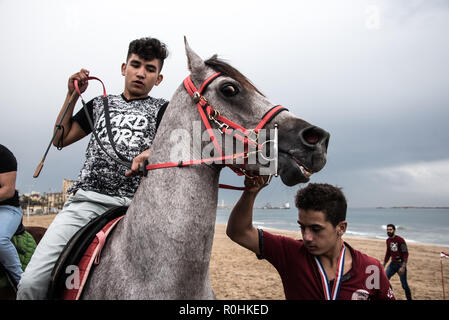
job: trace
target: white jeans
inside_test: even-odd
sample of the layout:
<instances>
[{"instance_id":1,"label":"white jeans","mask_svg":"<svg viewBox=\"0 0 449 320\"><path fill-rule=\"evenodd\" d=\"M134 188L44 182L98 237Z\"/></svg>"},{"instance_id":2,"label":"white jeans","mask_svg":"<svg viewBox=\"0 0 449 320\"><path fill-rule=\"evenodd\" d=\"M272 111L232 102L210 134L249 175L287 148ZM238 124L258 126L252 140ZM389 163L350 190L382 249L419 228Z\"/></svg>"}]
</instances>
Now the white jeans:
<instances>
[{"instance_id":1,"label":"white jeans","mask_svg":"<svg viewBox=\"0 0 449 320\"><path fill-rule=\"evenodd\" d=\"M65 246L74 234L93 219L99 216L114 206L130 206L131 198L104 195L91 191L85 191L80 188L73 197L66 201L61 212L58 213L38 245L24 273L18 286L17 299L22 300L28 299L35 300L42 300L46 298L52 270Z\"/></svg>"}]
</instances>

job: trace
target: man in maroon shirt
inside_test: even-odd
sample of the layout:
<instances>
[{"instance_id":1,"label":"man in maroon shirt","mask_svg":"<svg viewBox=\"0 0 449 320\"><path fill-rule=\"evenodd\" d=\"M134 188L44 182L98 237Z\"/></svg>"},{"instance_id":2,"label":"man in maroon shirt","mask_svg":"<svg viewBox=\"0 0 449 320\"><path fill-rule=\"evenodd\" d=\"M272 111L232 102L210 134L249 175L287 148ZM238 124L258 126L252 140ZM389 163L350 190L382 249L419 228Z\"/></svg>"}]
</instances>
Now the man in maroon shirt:
<instances>
[{"instance_id":1,"label":"man in maroon shirt","mask_svg":"<svg viewBox=\"0 0 449 320\"><path fill-rule=\"evenodd\" d=\"M388 266L386 270L386 274L389 280L397 272L400 278L401 284L405 292L407 300L412 300L411 291L408 285L407 278L407 271L406 266L408 258L408 251L407 246L405 241L402 237L395 235L395 225L391 224L387 224L387 233L388 237L386 241L387 250L385 255L383 267L384 265L384 268L391 256L391 262Z\"/></svg>"},{"instance_id":2,"label":"man in maroon shirt","mask_svg":"<svg viewBox=\"0 0 449 320\"><path fill-rule=\"evenodd\" d=\"M245 184L249 189L245 190L232 211L227 224L227 235L234 241L255 253L259 259L267 259L278 271L282 280L286 299L316 300L329 299L350 300L368 300L387 299L394 300L394 296L384 270L379 261L356 250L342 240L342 236L346 230L347 224L345 220L347 207L346 200L340 189L327 184L310 184L305 188L298 191L295 201L298 209L298 222L302 235L303 240L296 240L288 237L277 235L255 228L252 224L253 204L258 193L265 185L266 180L263 176L252 180L245 178Z\"/></svg>"}]
</instances>

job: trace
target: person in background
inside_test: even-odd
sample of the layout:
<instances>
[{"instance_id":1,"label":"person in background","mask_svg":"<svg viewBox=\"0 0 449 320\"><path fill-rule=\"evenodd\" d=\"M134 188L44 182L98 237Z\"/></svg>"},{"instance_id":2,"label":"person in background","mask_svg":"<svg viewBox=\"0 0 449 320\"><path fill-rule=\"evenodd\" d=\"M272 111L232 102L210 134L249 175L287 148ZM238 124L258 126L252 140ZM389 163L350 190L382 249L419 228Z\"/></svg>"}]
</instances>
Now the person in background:
<instances>
[{"instance_id":1,"label":"person in background","mask_svg":"<svg viewBox=\"0 0 449 320\"><path fill-rule=\"evenodd\" d=\"M407 279L407 271L408 251L406 242L403 238L395 234L396 228L394 224L387 224L387 233L388 237L386 241L386 246L387 248L383 264L384 268L391 256L391 262L388 266L386 270L386 274L389 280L396 272L399 275L402 287L404 289L407 300L412 300L411 291L408 284Z\"/></svg>"},{"instance_id":2,"label":"person in background","mask_svg":"<svg viewBox=\"0 0 449 320\"><path fill-rule=\"evenodd\" d=\"M18 192L15 187L16 183L17 165L16 159L12 152L7 148L0 144L0 263L7 271L11 277L13 284L17 287L23 273L21 263L16 249L11 241L11 239L17 230L22 220L22 213L19 202Z\"/></svg>"},{"instance_id":3,"label":"person in background","mask_svg":"<svg viewBox=\"0 0 449 320\"><path fill-rule=\"evenodd\" d=\"M340 188L335 187L328 184L310 184L306 187L299 190L296 196L295 203L298 210L298 222L302 236L302 240L296 240L292 238L274 234L254 227L252 223L254 201L258 193L266 184L266 177L258 177L254 179L245 178L245 185L248 189L244 191L241 197L233 209L228 221L226 233L233 241L254 252L259 259L266 259L276 268L282 280L286 299L311 300L382 300L394 300L394 296L389 282L379 261L356 250L342 239L347 227L346 216L347 205L345 197Z\"/></svg>"}]
</instances>

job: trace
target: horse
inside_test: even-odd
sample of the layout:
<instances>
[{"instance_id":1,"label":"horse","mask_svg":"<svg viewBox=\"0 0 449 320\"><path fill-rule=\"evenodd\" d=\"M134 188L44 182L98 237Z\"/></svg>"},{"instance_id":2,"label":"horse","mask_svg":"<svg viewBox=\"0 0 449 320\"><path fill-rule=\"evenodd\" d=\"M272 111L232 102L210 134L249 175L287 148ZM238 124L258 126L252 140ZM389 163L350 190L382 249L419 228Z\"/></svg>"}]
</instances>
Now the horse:
<instances>
[{"instance_id":1,"label":"horse","mask_svg":"<svg viewBox=\"0 0 449 320\"><path fill-rule=\"evenodd\" d=\"M158 170L150 170L142 180L124 217L113 231L101 254L101 263L93 269L85 285L81 299L215 299L209 277L209 265L214 234L220 173L226 164L214 162L185 167L171 167ZM255 128L260 122L264 115L273 105L249 80L236 69L216 56L204 61L190 47L184 37L188 68L194 87L203 89L204 96L188 93L183 83L178 87L171 99L152 144L149 165L166 162L173 157L180 161L187 154L199 160L198 150L194 148L195 141L172 136L175 129L193 133L201 122L201 133L209 132L196 108L200 99L216 109L220 114L245 128ZM308 181L311 174L319 171L324 167L329 139L329 133L295 116L288 111L278 113L264 128L268 130L278 124L278 145L279 175L284 185L291 186ZM230 164L232 170L242 166L251 173L261 166L257 164L238 164ZM223 154L234 155L234 146L223 146ZM210 146L210 141L201 137L201 149ZM218 126L213 117L208 120L215 130ZM218 77L210 80L211 76L218 73Z\"/></svg>"}]
</instances>

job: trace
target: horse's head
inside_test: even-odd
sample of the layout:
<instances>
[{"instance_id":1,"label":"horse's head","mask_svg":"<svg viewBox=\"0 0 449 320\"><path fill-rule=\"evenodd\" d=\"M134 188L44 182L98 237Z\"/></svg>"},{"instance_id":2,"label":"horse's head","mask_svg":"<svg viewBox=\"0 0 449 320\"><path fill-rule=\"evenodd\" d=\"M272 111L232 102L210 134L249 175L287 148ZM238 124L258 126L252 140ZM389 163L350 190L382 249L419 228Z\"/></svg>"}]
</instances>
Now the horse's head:
<instances>
[{"instance_id":1,"label":"horse's head","mask_svg":"<svg viewBox=\"0 0 449 320\"><path fill-rule=\"evenodd\" d=\"M228 64L214 56L208 60L204 61L191 49L185 39L185 44L192 85L191 95L195 104L202 104L207 120L214 131L218 133L215 138L226 137L223 127L227 122L221 119L227 119L243 128L250 129L256 128L270 109L274 106L250 81L237 70ZM267 133L277 125L278 129L278 172L284 184L291 186L301 183L307 182L312 174L321 170L326 162L326 156L329 139L329 133L318 127L312 125L288 112L288 111L278 113L264 125L266 141L274 138ZM220 146L225 155L239 153L235 146L229 147L229 144L222 142ZM265 165L258 161L254 163L246 161L244 166L245 170L255 171ZM198 100L199 97L194 98L194 92L197 87L206 100ZM221 74L210 81L210 77L219 72ZM212 113L207 113L207 105L212 109Z\"/></svg>"}]
</instances>

